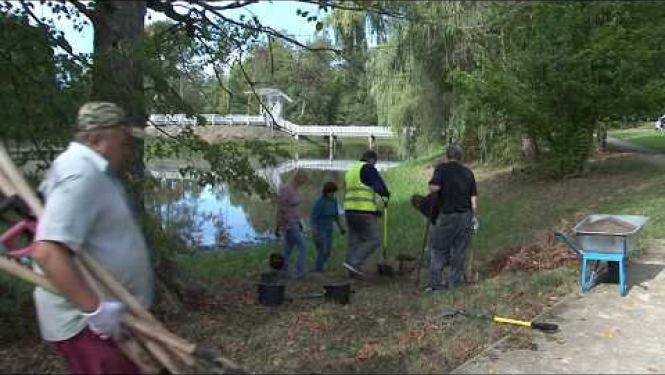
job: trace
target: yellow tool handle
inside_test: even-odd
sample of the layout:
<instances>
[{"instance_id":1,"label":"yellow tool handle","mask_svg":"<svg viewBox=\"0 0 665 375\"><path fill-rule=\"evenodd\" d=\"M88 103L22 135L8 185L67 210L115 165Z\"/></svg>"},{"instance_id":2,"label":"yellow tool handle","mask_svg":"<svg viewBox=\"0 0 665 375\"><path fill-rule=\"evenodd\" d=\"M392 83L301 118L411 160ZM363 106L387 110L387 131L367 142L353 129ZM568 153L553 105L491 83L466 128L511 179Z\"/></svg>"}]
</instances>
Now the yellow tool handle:
<instances>
[{"instance_id":1,"label":"yellow tool handle","mask_svg":"<svg viewBox=\"0 0 665 375\"><path fill-rule=\"evenodd\" d=\"M517 325L529 327L531 327L532 323L531 321L526 321L507 318L498 317L494 317L493 320L497 323L501 323Z\"/></svg>"}]
</instances>

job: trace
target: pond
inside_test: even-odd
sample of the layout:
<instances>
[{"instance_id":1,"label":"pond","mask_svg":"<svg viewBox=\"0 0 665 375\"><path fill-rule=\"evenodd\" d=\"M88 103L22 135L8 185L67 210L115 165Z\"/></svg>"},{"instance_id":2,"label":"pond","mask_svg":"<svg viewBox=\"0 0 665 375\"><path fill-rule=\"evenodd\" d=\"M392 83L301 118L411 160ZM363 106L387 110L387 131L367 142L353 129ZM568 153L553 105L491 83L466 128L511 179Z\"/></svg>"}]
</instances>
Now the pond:
<instances>
[{"instance_id":1,"label":"pond","mask_svg":"<svg viewBox=\"0 0 665 375\"><path fill-rule=\"evenodd\" d=\"M276 240L274 233L275 209L271 202L235 190L226 185L208 185L201 187L193 181L181 178L178 172L178 168L186 166L186 161L172 161L166 162L152 161L146 166L159 180L155 193L146 201L149 210L158 214L164 228L175 233L191 247L206 250L240 249ZM274 168L261 171L262 175L270 176L271 184L276 187L281 181L286 181L296 168L304 168L308 175L308 180L302 190L304 205L302 211L306 219L312 204L319 195L325 181L333 181L341 185L344 177L344 171L361 155L365 148L362 144L349 144L337 151L336 160L327 159L328 149L317 149L299 152L298 159L286 160ZM380 160L376 167L382 172L398 164L397 149L393 146L379 144Z\"/></svg>"}]
</instances>

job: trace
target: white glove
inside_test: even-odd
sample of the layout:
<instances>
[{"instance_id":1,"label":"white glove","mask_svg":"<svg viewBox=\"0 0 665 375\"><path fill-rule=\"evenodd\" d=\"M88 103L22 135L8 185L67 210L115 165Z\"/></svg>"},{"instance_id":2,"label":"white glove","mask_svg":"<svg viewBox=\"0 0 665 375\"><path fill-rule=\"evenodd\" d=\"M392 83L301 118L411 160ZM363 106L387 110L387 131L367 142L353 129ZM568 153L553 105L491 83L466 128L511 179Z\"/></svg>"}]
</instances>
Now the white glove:
<instances>
[{"instance_id":1,"label":"white glove","mask_svg":"<svg viewBox=\"0 0 665 375\"><path fill-rule=\"evenodd\" d=\"M477 232L479 224L478 218L474 216L471 223L471 227L474 232Z\"/></svg>"},{"instance_id":2,"label":"white glove","mask_svg":"<svg viewBox=\"0 0 665 375\"><path fill-rule=\"evenodd\" d=\"M88 325L90 330L104 339L113 338L119 338L121 333L120 318L125 308L124 304L117 301L107 300L100 303L96 311L95 312L81 314L88 318Z\"/></svg>"}]
</instances>

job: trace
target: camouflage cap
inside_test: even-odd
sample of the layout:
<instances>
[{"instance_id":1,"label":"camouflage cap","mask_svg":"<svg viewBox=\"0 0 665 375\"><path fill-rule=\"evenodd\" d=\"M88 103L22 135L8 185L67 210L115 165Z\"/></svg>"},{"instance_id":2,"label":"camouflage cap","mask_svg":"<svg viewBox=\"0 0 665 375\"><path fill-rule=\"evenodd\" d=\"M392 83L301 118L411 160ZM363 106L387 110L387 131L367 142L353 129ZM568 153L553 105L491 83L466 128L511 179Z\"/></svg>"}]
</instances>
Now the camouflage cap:
<instances>
[{"instance_id":1,"label":"camouflage cap","mask_svg":"<svg viewBox=\"0 0 665 375\"><path fill-rule=\"evenodd\" d=\"M139 138L145 138L147 135L144 130L131 124L122 108L113 103L107 102L88 102L81 107L78 112L77 124L79 131L88 131L96 129L118 127L126 127L130 129L132 136Z\"/></svg>"}]
</instances>

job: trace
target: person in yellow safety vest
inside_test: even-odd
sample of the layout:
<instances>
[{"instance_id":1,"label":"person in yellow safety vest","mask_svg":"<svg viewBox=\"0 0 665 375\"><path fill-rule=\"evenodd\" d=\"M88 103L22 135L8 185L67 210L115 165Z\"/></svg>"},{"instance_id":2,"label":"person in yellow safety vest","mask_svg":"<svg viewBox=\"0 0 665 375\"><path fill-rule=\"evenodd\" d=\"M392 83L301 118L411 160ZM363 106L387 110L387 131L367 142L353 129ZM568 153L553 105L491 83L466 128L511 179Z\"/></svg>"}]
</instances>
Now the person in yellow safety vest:
<instances>
[{"instance_id":1,"label":"person in yellow safety vest","mask_svg":"<svg viewBox=\"0 0 665 375\"><path fill-rule=\"evenodd\" d=\"M362 265L372 252L381 246L381 236L378 222L378 218L381 214L377 204L378 195L385 198L386 202L390 198L390 194L385 183L375 167L378 157L377 153L372 150L367 150L360 160L352 165L345 175L345 184L344 207L348 231L348 248L347 257L343 265L349 272L351 277L363 277Z\"/></svg>"}]
</instances>

